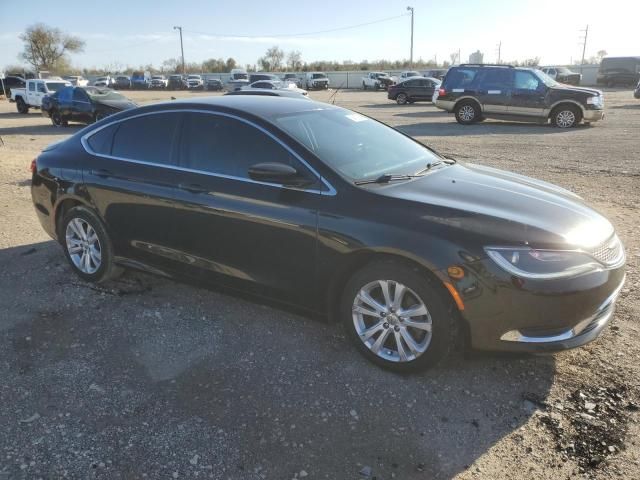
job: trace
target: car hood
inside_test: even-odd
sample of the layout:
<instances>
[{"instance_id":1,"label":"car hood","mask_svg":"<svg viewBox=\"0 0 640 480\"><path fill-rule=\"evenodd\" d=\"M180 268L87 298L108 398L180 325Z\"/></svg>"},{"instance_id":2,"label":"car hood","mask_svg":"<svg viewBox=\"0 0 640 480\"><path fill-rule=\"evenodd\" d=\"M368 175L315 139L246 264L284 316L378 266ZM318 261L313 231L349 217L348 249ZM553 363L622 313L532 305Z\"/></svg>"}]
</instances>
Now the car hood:
<instances>
[{"instance_id":1,"label":"car hood","mask_svg":"<svg viewBox=\"0 0 640 480\"><path fill-rule=\"evenodd\" d=\"M137 107L137 104L129 100L95 100L95 104L103 105L113 109L121 110L125 110Z\"/></svg>"},{"instance_id":2,"label":"car hood","mask_svg":"<svg viewBox=\"0 0 640 480\"><path fill-rule=\"evenodd\" d=\"M416 180L400 183L393 183L377 191L382 194L424 204L426 208L421 214L422 219L510 243L521 244L527 243L535 247L554 246L565 246L569 248L591 247L601 244L615 232L611 223L604 217L585 204L579 196L560 187L524 176L488 167L471 164L457 164L441 168Z\"/></svg>"},{"instance_id":3,"label":"car hood","mask_svg":"<svg viewBox=\"0 0 640 480\"><path fill-rule=\"evenodd\" d=\"M596 89L581 87L576 87L562 84L551 87L555 90L560 90L564 92L570 91L571 92L584 94L595 95L602 95L602 91Z\"/></svg>"}]
</instances>

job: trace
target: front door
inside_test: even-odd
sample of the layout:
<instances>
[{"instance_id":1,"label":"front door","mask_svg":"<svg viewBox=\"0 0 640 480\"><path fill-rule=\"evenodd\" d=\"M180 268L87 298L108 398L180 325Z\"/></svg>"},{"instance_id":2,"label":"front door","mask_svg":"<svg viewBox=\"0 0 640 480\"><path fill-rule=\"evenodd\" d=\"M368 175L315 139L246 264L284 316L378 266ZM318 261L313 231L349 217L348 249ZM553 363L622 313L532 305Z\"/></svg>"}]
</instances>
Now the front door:
<instances>
[{"instance_id":1,"label":"front door","mask_svg":"<svg viewBox=\"0 0 640 480\"><path fill-rule=\"evenodd\" d=\"M81 88L74 88L71 112L71 120L86 123L91 123L93 120L93 106L87 93Z\"/></svg>"},{"instance_id":2,"label":"front door","mask_svg":"<svg viewBox=\"0 0 640 480\"><path fill-rule=\"evenodd\" d=\"M532 117L545 117L546 99L547 88L541 80L530 71L524 70L515 70L514 75L514 85L508 110L509 114Z\"/></svg>"},{"instance_id":3,"label":"front door","mask_svg":"<svg viewBox=\"0 0 640 480\"><path fill-rule=\"evenodd\" d=\"M298 305L314 305L316 301L315 286L316 266L317 211L322 197L319 178L292 152L262 128L232 116L205 112L185 112L178 159L181 170L175 172L174 179L178 189L176 200L181 209L171 228L170 247L183 253L182 269L191 275L223 282L232 287L251 291ZM250 180L248 174L249 166L264 162L288 163L309 179L309 185L302 188L292 188Z\"/></svg>"}]
</instances>

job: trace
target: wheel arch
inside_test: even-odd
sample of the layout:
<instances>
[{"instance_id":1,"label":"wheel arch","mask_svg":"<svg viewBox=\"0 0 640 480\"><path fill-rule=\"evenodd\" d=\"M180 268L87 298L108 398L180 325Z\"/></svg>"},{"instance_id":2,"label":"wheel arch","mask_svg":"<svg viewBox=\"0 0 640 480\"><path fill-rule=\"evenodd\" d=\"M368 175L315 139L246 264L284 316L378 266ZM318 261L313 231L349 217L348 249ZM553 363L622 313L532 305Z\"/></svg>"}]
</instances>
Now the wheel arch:
<instances>
[{"instance_id":1,"label":"wheel arch","mask_svg":"<svg viewBox=\"0 0 640 480\"><path fill-rule=\"evenodd\" d=\"M477 105L480 111L480 112L484 112L484 109L482 104L475 98L471 96L465 96L456 100L453 107L451 111L454 112L458 107L461 103L473 102Z\"/></svg>"},{"instance_id":2,"label":"wheel arch","mask_svg":"<svg viewBox=\"0 0 640 480\"><path fill-rule=\"evenodd\" d=\"M71 195L68 195L58 200L54 210L54 222L56 234L59 241L62 237L61 232L62 220L68 211L78 206L83 206L95 213L95 211L87 201L83 198Z\"/></svg>"},{"instance_id":3,"label":"wheel arch","mask_svg":"<svg viewBox=\"0 0 640 480\"><path fill-rule=\"evenodd\" d=\"M584 116L585 110L583 106L577 101L570 99L563 99L559 100L550 106L547 115L550 119L556 109L564 105L569 105L578 107L583 118Z\"/></svg>"},{"instance_id":4,"label":"wheel arch","mask_svg":"<svg viewBox=\"0 0 640 480\"><path fill-rule=\"evenodd\" d=\"M463 322L459 309L451 293L446 286L447 279L441 276L439 272L428 265L423 261L406 254L381 250L364 250L349 254L341 263L340 267L331 278L325 296L328 322L335 323L339 321L339 315L338 311L342 292L349 279L359 270L370 263L387 260L402 264L418 271L441 293L459 323Z\"/></svg>"}]
</instances>

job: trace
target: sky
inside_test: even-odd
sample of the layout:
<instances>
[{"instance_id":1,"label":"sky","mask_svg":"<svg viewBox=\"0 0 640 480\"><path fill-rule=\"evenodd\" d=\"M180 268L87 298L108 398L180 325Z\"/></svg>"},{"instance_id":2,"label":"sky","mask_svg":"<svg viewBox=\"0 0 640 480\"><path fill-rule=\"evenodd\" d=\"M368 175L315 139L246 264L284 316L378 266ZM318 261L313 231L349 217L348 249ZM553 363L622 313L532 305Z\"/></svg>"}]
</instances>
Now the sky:
<instances>
[{"instance_id":1,"label":"sky","mask_svg":"<svg viewBox=\"0 0 640 480\"><path fill-rule=\"evenodd\" d=\"M410 0L403 2L388 0L326 0L322 2L237 0L230 2L193 0L187 1L110 0L102 3L70 3L55 5L49 1L31 0L28 4L11 2L10 15L0 15L0 71L4 66L19 64L18 56L23 46L17 35L36 22L43 22L86 40L84 52L70 55L72 65L85 68L111 66L111 70L149 64L160 66L164 59L180 56L179 36L172 26L183 26L185 62L199 62L211 58L235 58L239 64L254 64L270 46L277 45L286 51L300 50L304 61L326 60L353 61L385 59L396 60L410 57L410 17L406 9L409 4L415 8L414 43L414 58L448 60L451 53L460 50L463 62L476 50L483 52L485 63L497 60L497 44L502 41L501 56L503 61L540 57L542 64L568 64L582 55L581 32L589 24L586 57L593 56L600 50L606 50L609 55L640 55L637 27L640 5L636 0L511 0ZM326 32L330 30L391 18L396 18L360 27ZM9 0L0 0L0 6L8 6ZM311 33L299 36L283 35Z\"/></svg>"}]
</instances>

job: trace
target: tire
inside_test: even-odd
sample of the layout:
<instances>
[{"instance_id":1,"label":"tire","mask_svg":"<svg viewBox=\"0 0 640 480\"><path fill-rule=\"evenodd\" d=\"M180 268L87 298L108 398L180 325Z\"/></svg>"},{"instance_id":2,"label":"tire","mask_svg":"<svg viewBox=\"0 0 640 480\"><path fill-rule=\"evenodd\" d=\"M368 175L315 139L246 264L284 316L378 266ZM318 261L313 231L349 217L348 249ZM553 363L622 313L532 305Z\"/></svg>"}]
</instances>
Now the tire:
<instances>
[{"instance_id":1,"label":"tire","mask_svg":"<svg viewBox=\"0 0 640 480\"><path fill-rule=\"evenodd\" d=\"M363 80L362 85L363 90L367 90L367 86Z\"/></svg>"},{"instance_id":2,"label":"tire","mask_svg":"<svg viewBox=\"0 0 640 480\"><path fill-rule=\"evenodd\" d=\"M383 260L369 264L354 274L345 286L339 312L345 328L358 350L370 361L381 367L398 372L407 372L423 370L434 366L447 356L454 344L455 321L448 303L441 292L417 269L396 261ZM382 285L387 284L388 295L391 301L385 303ZM394 301L398 286L403 287L399 302ZM413 309L414 315L403 317L398 312L408 312Z\"/></svg>"},{"instance_id":3,"label":"tire","mask_svg":"<svg viewBox=\"0 0 640 480\"><path fill-rule=\"evenodd\" d=\"M472 124L478 121L481 116L481 112L479 107L477 103L470 101L463 101L456 106L455 113L455 117L458 123L463 125L467 125Z\"/></svg>"},{"instance_id":4,"label":"tire","mask_svg":"<svg viewBox=\"0 0 640 480\"><path fill-rule=\"evenodd\" d=\"M63 118L59 111L60 110L54 109L51 113L51 118L52 124L56 127L64 127L68 126L68 121L64 119Z\"/></svg>"},{"instance_id":5,"label":"tire","mask_svg":"<svg viewBox=\"0 0 640 480\"><path fill-rule=\"evenodd\" d=\"M396 101L398 105L404 105L408 103L410 101L409 100L408 96L404 93L400 92L396 97Z\"/></svg>"},{"instance_id":6,"label":"tire","mask_svg":"<svg viewBox=\"0 0 640 480\"><path fill-rule=\"evenodd\" d=\"M59 237L67 258L72 268L79 277L88 282L99 283L115 278L122 272L122 268L115 266L112 245L102 222L93 212L84 207L74 207L67 212L62 220Z\"/></svg>"},{"instance_id":7,"label":"tire","mask_svg":"<svg viewBox=\"0 0 640 480\"><path fill-rule=\"evenodd\" d=\"M16 103L17 111L21 114L28 114L29 110L28 106L24 101L22 97L18 97L16 101Z\"/></svg>"},{"instance_id":8,"label":"tire","mask_svg":"<svg viewBox=\"0 0 640 480\"><path fill-rule=\"evenodd\" d=\"M582 112L578 107L569 104L567 105L560 105L553 110L550 116L552 124L556 127L561 128L571 128L577 126L582 119Z\"/></svg>"}]
</instances>

